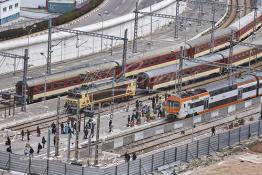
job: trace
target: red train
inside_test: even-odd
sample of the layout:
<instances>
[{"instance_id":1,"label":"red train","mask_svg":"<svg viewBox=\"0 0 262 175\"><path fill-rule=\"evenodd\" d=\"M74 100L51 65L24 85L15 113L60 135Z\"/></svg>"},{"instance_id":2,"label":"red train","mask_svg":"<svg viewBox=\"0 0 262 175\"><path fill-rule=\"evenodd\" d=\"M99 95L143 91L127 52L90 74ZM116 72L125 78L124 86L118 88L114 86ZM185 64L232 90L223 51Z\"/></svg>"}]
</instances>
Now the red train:
<instances>
[{"instance_id":1,"label":"red train","mask_svg":"<svg viewBox=\"0 0 262 175\"><path fill-rule=\"evenodd\" d=\"M112 77L113 73L113 68L117 65L114 63L108 63L105 65L100 65L89 67L85 67L63 72L57 73L51 75L38 77L27 80L27 89L28 101L29 103L33 101L41 99L45 96L49 97L54 96L65 93L70 89L78 86L83 83L107 78ZM177 63L177 58L180 51L180 46L185 44L178 44L167 48L153 51L142 56L137 56L128 60L127 59L126 72L126 77L136 76L137 74L158 68L163 67ZM254 19L254 12L252 12L239 20L235 22L227 28L217 30L215 33L214 51L219 50L228 46L233 31L234 35L234 39L240 40L251 34L253 29ZM210 42L211 34L209 34L187 42L186 51L186 55L191 58L199 57L200 56L209 53L210 48L211 44ZM16 93L20 95L22 94L22 83L20 80L16 85ZM257 17L257 28L261 27L262 21L262 13L258 12ZM120 67L115 69L117 77L122 73L122 69ZM120 60L118 65L121 65ZM46 85L46 93L45 90L45 83Z\"/></svg>"}]
</instances>

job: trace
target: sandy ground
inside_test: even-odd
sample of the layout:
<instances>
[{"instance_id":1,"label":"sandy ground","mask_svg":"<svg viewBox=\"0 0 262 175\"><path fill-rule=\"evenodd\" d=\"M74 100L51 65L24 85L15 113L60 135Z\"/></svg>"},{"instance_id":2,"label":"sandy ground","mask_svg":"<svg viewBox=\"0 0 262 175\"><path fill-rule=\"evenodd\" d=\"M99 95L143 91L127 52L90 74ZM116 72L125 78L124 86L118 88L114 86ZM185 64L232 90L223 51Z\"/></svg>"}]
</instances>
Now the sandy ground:
<instances>
[{"instance_id":1,"label":"sandy ground","mask_svg":"<svg viewBox=\"0 0 262 175\"><path fill-rule=\"evenodd\" d=\"M233 155L225 157L224 160L218 162L212 165L205 167L200 167L192 171L187 171L189 172L182 173L182 175L262 175L262 144L261 142L250 146L243 152L238 152Z\"/></svg>"}]
</instances>

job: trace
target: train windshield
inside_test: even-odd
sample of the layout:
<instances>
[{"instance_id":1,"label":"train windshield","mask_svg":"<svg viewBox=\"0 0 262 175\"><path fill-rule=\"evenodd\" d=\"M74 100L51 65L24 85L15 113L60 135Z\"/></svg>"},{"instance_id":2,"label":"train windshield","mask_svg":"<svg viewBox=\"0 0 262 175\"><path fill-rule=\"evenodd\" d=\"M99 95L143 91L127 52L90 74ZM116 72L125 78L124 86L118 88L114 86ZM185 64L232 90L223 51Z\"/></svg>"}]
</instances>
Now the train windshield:
<instances>
[{"instance_id":1,"label":"train windshield","mask_svg":"<svg viewBox=\"0 0 262 175\"><path fill-rule=\"evenodd\" d=\"M68 98L76 99L80 99L81 97L81 95L79 94L72 93L68 93Z\"/></svg>"},{"instance_id":2,"label":"train windshield","mask_svg":"<svg viewBox=\"0 0 262 175\"><path fill-rule=\"evenodd\" d=\"M180 107L180 103L175 101L168 101L167 103L169 107L175 107L179 108Z\"/></svg>"}]
</instances>

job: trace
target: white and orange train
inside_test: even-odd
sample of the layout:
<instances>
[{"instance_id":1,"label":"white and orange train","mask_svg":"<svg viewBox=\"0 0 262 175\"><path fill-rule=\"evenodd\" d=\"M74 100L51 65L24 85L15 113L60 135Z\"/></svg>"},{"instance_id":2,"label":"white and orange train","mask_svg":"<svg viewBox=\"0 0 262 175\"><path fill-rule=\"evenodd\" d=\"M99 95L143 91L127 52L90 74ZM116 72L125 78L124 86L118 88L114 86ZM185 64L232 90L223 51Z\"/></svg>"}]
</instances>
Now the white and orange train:
<instances>
[{"instance_id":1,"label":"white and orange train","mask_svg":"<svg viewBox=\"0 0 262 175\"><path fill-rule=\"evenodd\" d=\"M89 78L92 77L92 81L100 80L112 77L114 67L115 69L116 64L111 62L104 65L99 65L88 67L87 66L50 75L37 77L27 80L27 88L28 102L32 102L40 99L45 96L50 97L65 93L69 90L79 86L83 83L87 83L91 81ZM184 46L184 44L179 44L177 45L173 45L167 48L156 50L146 54L136 56L127 60L126 69L126 77L131 77L135 76L139 73L148 71L153 69L166 67L177 63L177 57L180 51L180 46ZM229 45L233 30L235 40L240 40L251 34L253 30L254 20L254 12L251 13L236 21L227 28L215 31L214 35L214 51L224 48ZM187 42L186 49L185 51L187 56L191 58L195 58L209 53L211 44L210 40L211 34L206 35ZM258 10L256 22L256 29L262 26L262 13ZM22 95L22 83L20 80L16 85L16 93ZM121 75L122 71L121 66L121 59L115 61L119 62L120 67L116 68L116 76ZM45 83L47 87L45 93ZM97 69L99 66L99 72Z\"/></svg>"},{"instance_id":2,"label":"white and orange train","mask_svg":"<svg viewBox=\"0 0 262 175\"><path fill-rule=\"evenodd\" d=\"M233 83L226 80L222 82L218 82L203 86L201 88L189 91L184 92L180 95L176 95L174 94L168 97L164 103L163 107L167 113L169 118L177 118L181 119L195 115L201 114L209 112L235 104L237 104L243 101L262 95L262 72L256 72L246 75L242 76L236 79Z\"/></svg>"}]
</instances>

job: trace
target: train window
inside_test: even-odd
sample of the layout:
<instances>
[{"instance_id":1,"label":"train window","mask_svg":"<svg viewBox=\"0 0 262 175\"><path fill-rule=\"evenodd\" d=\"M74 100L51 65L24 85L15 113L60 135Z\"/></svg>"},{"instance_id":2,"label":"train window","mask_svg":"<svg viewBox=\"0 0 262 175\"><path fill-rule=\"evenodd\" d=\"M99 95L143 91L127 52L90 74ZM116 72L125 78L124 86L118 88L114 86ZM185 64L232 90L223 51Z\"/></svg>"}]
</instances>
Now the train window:
<instances>
[{"instance_id":1,"label":"train window","mask_svg":"<svg viewBox=\"0 0 262 175\"><path fill-rule=\"evenodd\" d=\"M44 85L40 87L40 91L43 92L44 92Z\"/></svg>"},{"instance_id":2,"label":"train window","mask_svg":"<svg viewBox=\"0 0 262 175\"><path fill-rule=\"evenodd\" d=\"M150 62L151 65L154 64L154 59L151 59Z\"/></svg>"},{"instance_id":3,"label":"train window","mask_svg":"<svg viewBox=\"0 0 262 175\"><path fill-rule=\"evenodd\" d=\"M72 83L71 79L70 81L69 79L67 82L68 85L71 85Z\"/></svg>"},{"instance_id":4,"label":"train window","mask_svg":"<svg viewBox=\"0 0 262 175\"><path fill-rule=\"evenodd\" d=\"M60 85L60 87L64 87L64 81L63 81L59 83Z\"/></svg>"},{"instance_id":5,"label":"train window","mask_svg":"<svg viewBox=\"0 0 262 175\"><path fill-rule=\"evenodd\" d=\"M203 106L204 105L204 101L200 101L190 104L190 108L195 108L196 107Z\"/></svg>"},{"instance_id":6,"label":"train window","mask_svg":"<svg viewBox=\"0 0 262 175\"><path fill-rule=\"evenodd\" d=\"M47 84L46 88L47 86L47 90L50 90L51 88L51 84Z\"/></svg>"},{"instance_id":7,"label":"train window","mask_svg":"<svg viewBox=\"0 0 262 175\"><path fill-rule=\"evenodd\" d=\"M79 82L76 80L77 79L73 80L74 84L77 84Z\"/></svg>"},{"instance_id":8,"label":"train window","mask_svg":"<svg viewBox=\"0 0 262 175\"><path fill-rule=\"evenodd\" d=\"M171 101L168 102L169 106L174 107L179 107L179 102Z\"/></svg>"},{"instance_id":9,"label":"train window","mask_svg":"<svg viewBox=\"0 0 262 175\"><path fill-rule=\"evenodd\" d=\"M214 90L210 92L210 96L214 96L220 94L230 91L236 89L236 85L232 85L234 86L229 86L222 88Z\"/></svg>"},{"instance_id":10,"label":"train window","mask_svg":"<svg viewBox=\"0 0 262 175\"><path fill-rule=\"evenodd\" d=\"M243 93L248 92L254 90L256 90L257 89L257 85L254 85L249 87L243 88Z\"/></svg>"}]
</instances>

